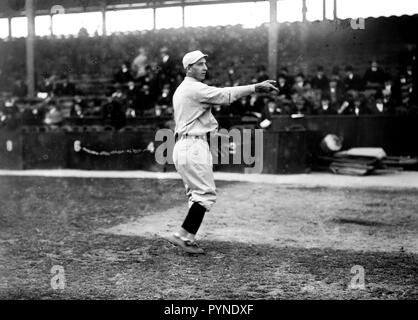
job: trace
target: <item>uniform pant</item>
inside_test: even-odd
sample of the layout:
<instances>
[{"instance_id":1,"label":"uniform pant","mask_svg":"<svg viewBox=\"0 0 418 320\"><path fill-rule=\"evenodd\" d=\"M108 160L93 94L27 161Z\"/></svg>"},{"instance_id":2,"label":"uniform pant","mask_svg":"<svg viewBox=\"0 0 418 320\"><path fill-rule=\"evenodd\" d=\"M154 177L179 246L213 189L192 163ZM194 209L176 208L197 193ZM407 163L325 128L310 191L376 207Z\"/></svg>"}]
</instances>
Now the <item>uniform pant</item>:
<instances>
[{"instance_id":1,"label":"uniform pant","mask_svg":"<svg viewBox=\"0 0 418 320\"><path fill-rule=\"evenodd\" d=\"M176 143L173 150L173 161L177 170L181 177L185 186L190 208L194 202L197 202L209 211L214 203L216 202L216 188L214 180L212 155L210 151L208 143L205 140L193 137L189 137L178 140Z\"/></svg>"}]
</instances>

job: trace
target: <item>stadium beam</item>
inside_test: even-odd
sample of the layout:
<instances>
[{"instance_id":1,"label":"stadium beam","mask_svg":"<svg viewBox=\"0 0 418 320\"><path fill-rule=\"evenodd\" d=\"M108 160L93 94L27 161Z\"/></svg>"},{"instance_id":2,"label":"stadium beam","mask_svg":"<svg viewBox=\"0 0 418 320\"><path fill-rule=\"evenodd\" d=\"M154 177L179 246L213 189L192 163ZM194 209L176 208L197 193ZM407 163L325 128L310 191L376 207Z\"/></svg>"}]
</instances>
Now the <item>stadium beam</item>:
<instances>
[{"instance_id":1,"label":"stadium beam","mask_svg":"<svg viewBox=\"0 0 418 320\"><path fill-rule=\"evenodd\" d=\"M53 15L54 14L50 13L50 27L49 25L50 34L51 38L54 34L53 31Z\"/></svg>"},{"instance_id":2,"label":"stadium beam","mask_svg":"<svg viewBox=\"0 0 418 320\"><path fill-rule=\"evenodd\" d=\"M181 4L182 12L182 26L184 29L185 25L185 7L184 0L182 0L182 6Z\"/></svg>"},{"instance_id":3,"label":"stadium beam","mask_svg":"<svg viewBox=\"0 0 418 320\"><path fill-rule=\"evenodd\" d=\"M102 10L101 14L102 12L102 35L105 36L107 35L106 22L106 8L107 7L103 6Z\"/></svg>"},{"instance_id":4,"label":"stadium beam","mask_svg":"<svg viewBox=\"0 0 418 320\"><path fill-rule=\"evenodd\" d=\"M306 15L308 8L307 10L306 0L302 0L302 21L305 22L306 22L307 18L306 20Z\"/></svg>"},{"instance_id":5,"label":"stadium beam","mask_svg":"<svg viewBox=\"0 0 418 320\"><path fill-rule=\"evenodd\" d=\"M277 50L278 34L277 11L277 0L269 0L270 8L270 18L269 29L268 52L268 70L269 78L275 80L277 75Z\"/></svg>"},{"instance_id":6,"label":"stadium beam","mask_svg":"<svg viewBox=\"0 0 418 320\"><path fill-rule=\"evenodd\" d=\"M333 16L335 22L337 19L337 0L334 0L334 5Z\"/></svg>"},{"instance_id":7,"label":"stadium beam","mask_svg":"<svg viewBox=\"0 0 418 320\"><path fill-rule=\"evenodd\" d=\"M9 17L8 18L8 36L9 40L12 39L12 28L11 19L13 18Z\"/></svg>"},{"instance_id":8,"label":"stadium beam","mask_svg":"<svg viewBox=\"0 0 418 320\"><path fill-rule=\"evenodd\" d=\"M153 30L156 30L156 7L153 7Z\"/></svg>"},{"instance_id":9,"label":"stadium beam","mask_svg":"<svg viewBox=\"0 0 418 320\"><path fill-rule=\"evenodd\" d=\"M326 19L326 0L323 0L323 21L327 20Z\"/></svg>"},{"instance_id":10,"label":"stadium beam","mask_svg":"<svg viewBox=\"0 0 418 320\"><path fill-rule=\"evenodd\" d=\"M26 11L28 31L28 35L26 38L26 55L27 77L27 86L28 90L27 94L28 98L33 98L35 94L35 89L34 62L35 58L34 53L35 29L35 15L34 4L33 0L25 0Z\"/></svg>"}]
</instances>

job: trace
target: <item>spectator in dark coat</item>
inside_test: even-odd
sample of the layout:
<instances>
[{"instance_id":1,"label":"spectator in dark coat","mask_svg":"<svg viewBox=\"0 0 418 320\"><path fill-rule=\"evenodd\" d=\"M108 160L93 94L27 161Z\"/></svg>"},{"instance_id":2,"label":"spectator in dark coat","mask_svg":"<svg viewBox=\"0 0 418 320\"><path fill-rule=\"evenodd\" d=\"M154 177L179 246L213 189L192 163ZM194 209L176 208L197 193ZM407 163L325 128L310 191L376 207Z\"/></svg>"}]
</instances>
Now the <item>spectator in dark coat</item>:
<instances>
[{"instance_id":1,"label":"spectator in dark coat","mask_svg":"<svg viewBox=\"0 0 418 320\"><path fill-rule=\"evenodd\" d=\"M158 63L158 78L159 88L163 88L161 87L166 83L173 83L175 82L176 70L176 64L173 57L170 54L168 48L164 46L160 50L160 59Z\"/></svg>"},{"instance_id":2,"label":"spectator in dark coat","mask_svg":"<svg viewBox=\"0 0 418 320\"><path fill-rule=\"evenodd\" d=\"M378 66L378 64L376 60L372 60L370 66L366 71L363 79L365 86L366 89L370 89L375 90L382 88L386 79L386 76L384 70Z\"/></svg>"},{"instance_id":3,"label":"spectator in dark coat","mask_svg":"<svg viewBox=\"0 0 418 320\"><path fill-rule=\"evenodd\" d=\"M338 106L335 104L333 104L331 103L329 95L325 94L324 93L321 97L320 103L320 107L316 109L314 113L320 115L330 115L337 114L337 110Z\"/></svg>"},{"instance_id":4,"label":"spectator in dark coat","mask_svg":"<svg viewBox=\"0 0 418 320\"><path fill-rule=\"evenodd\" d=\"M117 83L121 84L125 84L131 81L133 81L133 77L129 69L129 63L127 62L123 62L119 70L115 73L114 77L114 81Z\"/></svg>"},{"instance_id":5,"label":"spectator in dark coat","mask_svg":"<svg viewBox=\"0 0 418 320\"><path fill-rule=\"evenodd\" d=\"M329 81L327 77L324 73L323 67L318 65L315 76L311 79L311 81L312 89L316 90L317 89L322 90L326 90L327 89L329 85Z\"/></svg>"},{"instance_id":6,"label":"spectator in dark coat","mask_svg":"<svg viewBox=\"0 0 418 320\"><path fill-rule=\"evenodd\" d=\"M392 109L389 104L384 102L384 100L383 96L381 92L379 92L372 96L367 100L367 105L368 113L371 114L375 115L382 114L390 114L392 113Z\"/></svg>"},{"instance_id":7,"label":"spectator in dark coat","mask_svg":"<svg viewBox=\"0 0 418 320\"><path fill-rule=\"evenodd\" d=\"M363 82L361 78L361 77L354 73L352 66L346 66L345 71L345 77L343 78L343 82L344 90L347 91L352 90L361 91L363 88Z\"/></svg>"},{"instance_id":8,"label":"spectator in dark coat","mask_svg":"<svg viewBox=\"0 0 418 320\"><path fill-rule=\"evenodd\" d=\"M26 97L27 93L27 87L24 81L20 80L16 80L13 86L12 91L12 95L15 97L19 97L21 98Z\"/></svg>"},{"instance_id":9,"label":"spectator in dark coat","mask_svg":"<svg viewBox=\"0 0 418 320\"><path fill-rule=\"evenodd\" d=\"M112 95L109 99L107 104L103 108L103 118L109 120L111 125L117 130L125 126L126 124L126 118L125 107L123 102L124 98L123 92L118 88Z\"/></svg>"},{"instance_id":10,"label":"spectator in dark coat","mask_svg":"<svg viewBox=\"0 0 418 320\"><path fill-rule=\"evenodd\" d=\"M332 106L339 105L341 104L343 98L344 92L343 87L342 89L341 84L336 77L332 77L329 82L328 88L324 90L323 91L323 95L324 95L329 98L329 101Z\"/></svg>"}]
</instances>

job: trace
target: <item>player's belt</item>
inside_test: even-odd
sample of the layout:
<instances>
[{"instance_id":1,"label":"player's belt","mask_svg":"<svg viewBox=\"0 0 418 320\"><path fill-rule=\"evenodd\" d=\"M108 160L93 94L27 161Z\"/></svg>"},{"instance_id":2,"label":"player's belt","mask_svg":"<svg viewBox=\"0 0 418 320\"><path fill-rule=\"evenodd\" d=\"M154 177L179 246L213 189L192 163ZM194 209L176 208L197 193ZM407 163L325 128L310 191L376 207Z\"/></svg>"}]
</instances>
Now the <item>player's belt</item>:
<instances>
[{"instance_id":1,"label":"player's belt","mask_svg":"<svg viewBox=\"0 0 418 320\"><path fill-rule=\"evenodd\" d=\"M209 142L210 140L210 132L205 133L207 134L201 135L191 135L187 134L187 133L180 136L179 136L177 132L175 135L175 142L179 141L177 140L188 139L200 139Z\"/></svg>"}]
</instances>

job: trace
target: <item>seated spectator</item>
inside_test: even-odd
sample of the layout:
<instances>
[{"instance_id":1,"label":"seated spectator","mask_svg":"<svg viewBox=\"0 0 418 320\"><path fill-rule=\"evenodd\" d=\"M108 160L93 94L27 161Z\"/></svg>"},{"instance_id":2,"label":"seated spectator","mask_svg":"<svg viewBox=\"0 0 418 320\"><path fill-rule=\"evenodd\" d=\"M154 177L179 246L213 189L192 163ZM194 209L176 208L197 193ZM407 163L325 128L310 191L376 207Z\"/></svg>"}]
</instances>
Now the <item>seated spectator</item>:
<instances>
[{"instance_id":1,"label":"seated spectator","mask_svg":"<svg viewBox=\"0 0 418 320\"><path fill-rule=\"evenodd\" d=\"M279 71L279 75L281 75L286 78L286 80L287 84L291 87L293 86L293 80L294 80L292 76L290 76L289 72L287 67L281 67Z\"/></svg>"},{"instance_id":2,"label":"seated spectator","mask_svg":"<svg viewBox=\"0 0 418 320\"><path fill-rule=\"evenodd\" d=\"M118 88L112 95L112 96L108 98L108 102L104 106L102 112L103 119L109 121L112 126L117 130L118 130L126 125L126 119L124 99L125 98L123 92Z\"/></svg>"},{"instance_id":3,"label":"seated spectator","mask_svg":"<svg viewBox=\"0 0 418 320\"><path fill-rule=\"evenodd\" d=\"M405 70L406 69L408 65L413 65L417 63L418 58L417 47L415 44L409 43L404 45L406 46L403 48L399 54L399 63L401 70Z\"/></svg>"},{"instance_id":4,"label":"seated spectator","mask_svg":"<svg viewBox=\"0 0 418 320\"><path fill-rule=\"evenodd\" d=\"M363 89L363 85L361 77L354 73L352 66L348 65L345 69L345 77L343 78L343 82L344 90L346 91L353 90L360 91Z\"/></svg>"},{"instance_id":5,"label":"seated spectator","mask_svg":"<svg viewBox=\"0 0 418 320\"><path fill-rule=\"evenodd\" d=\"M279 107L277 103L274 99L269 99L267 103L266 110L264 118L269 119L274 115L278 115L281 114L282 110Z\"/></svg>"},{"instance_id":6,"label":"seated spectator","mask_svg":"<svg viewBox=\"0 0 418 320\"><path fill-rule=\"evenodd\" d=\"M22 98L27 96L28 89L24 81L19 79L15 81L12 90L12 96Z\"/></svg>"},{"instance_id":7,"label":"seated spectator","mask_svg":"<svg viewBox=\"0 0 418 320\"><path fill-rule=\"evenodd\" d=\"M291 86L288 82L287 80L287 76L284 74L279 74L278 78L277 87L279 89L279 93L278 94L280 99L283 100L289 100L290 102L291 96Z\"/></svg>"},{"instance_id":8,"label":"seated spectator","mask_svg":"<svg viewBox=\"0 0 418 320\"><path fill-rule=\"evenodd\" d=\"M389 104L384 102L383 94L380 91L373 96L368 99L367 104L368 113L371 114L375 115L380 114L388 114L392 113L392 109L390 105Z\"/></svg>"},{"instance_id":9,"label":"seated spectator","mask_svg":"<svg viewBox=\"0 0 418 320\"><path fill-rule=\"evenodd\" d=\"M249 105L250 101L250 99L247 95L246 97L243 97L233 102L229 107L228 113L231 115L237 115L242 116L250 109Z\"/></svg>"},{"instance_id":10,"label":"seated spectator","mask_svg":"<svg viewBox=\"0 0 418 320\"><path fill-rule=\"evenodd\" d=\"M141 100L141 94L139 84L132 81L130 81L129 83L128 81L128 86L125 92L126 97L126 101L127 107L134 110L135 112L135 116L142 116L140 105L141 103L140 98Z\"/></svg>"},{"instance_id":11,"label":"seated spectator","mask_svg":"<svg viewBox=\"0 0 418 320\"><path fill-rule=\"evenodd\" d=\"M339 105L342 101L343 97L343 93L344 91L339 82L337 78L338 77L333 76L330 80L327 89L323 90L323 95L324 95L329 98L331 105L336 106L334 105Z\"/></svg>"},{"instance_id":12,"label":"seated spectator","mask_svg":"<svg viewBox=\"0 0 418 320\"><path fill-rule=\"evenodd\" d=\"M364 75L363 80L365 85L365 89L371 90L375 90L380 89L382 88L386 79L386 77L385 73L382 68L379 67L377 62L374 58L374 60L372 60L370 66L366 71Z\"/></svg>"},{"instance_id":13,"label":"seated spectator","mask_svg":"<svg viewBox=\"0 0 418 320\"><path fill-rule=\"evenodd\" d=\"M305 87L305 78L303 74L301 73L300 73L296 75L294 79L294 83L292 87L292 92L295 92L302 96L305 92L306 88Z\"/></svg>"},{"instance_id":14,"label":"seated spectator","mask_svg":"<svg viewBox=\"0 0 418 320\"><path fill-rule=\"evenodd\" d=\"M247 113L251 113L258 116L261 116L262 113L265 105L264 102L264 96L262 95L252 94L250 97L250 99L248 105L247 104L248 109L247 110L246 109Z\"/></svg>"},{"instance_id":15,"label":"seated spectator","mask_svg":"<svg viewBox=\"0 0 418 320\"><path fill-rule=\"evenodd\" d=\"M84 102L80 96L75 96L74 99L74 103L70 111L70 117L79 118L84 118L84 114L85 104Z\"/></svg>"},{"instance_id":16,"label":"seated spectator","mask_svg":"<svg viewBox=\"0 0 418 320\"><path fill-rule=\"evenodd\" d=\"M164 84L161 94L157 97L156 106L160 107L162 111L161 110L161 115L166 116L171 115L173 111L172 108L172 97L173 93L171 91L170 84L166 83L168 84Z\"/></svg>"},{"instance_id":17,"label":"seated spectator","mask_svg":"<svg viewBox=\"0 0 418 320\"><path fill-rule=\"evenodd\" d=\"M269 79L269 77L267 73L266 68L264 65L261 65L257 70L257 82L261 82Z\"/></svg>"},{"instance_id":18,"label":"seated spectator","mask_svg":"<svg viewBox=\"0 0 418 320\"><path fill-rule=\"evenodd\" d=\"M398 80L396 84L396 89L398 93L399 91L399 106L408 109L411 104L411 99L413 91L413 87L412 78L405 72L406 73L401 73Z\"/></svg>"},{"instance_id":19,"label":"seated spectator","mask_svg":"<svg viewBox=\"0 0 418 320\"><path fill-rule=\"evenodd\" d=\"M337 114L336 105L331 103L329 96L325 95L322 95L320 101L320 107L315 110L315 114L320 115L328 115Z\"/></svg>"},{"instance_id":20,"label":"seated spectator","mask_svg":"<svg viewBox=\"0 0 418 320\"><path fill-rule=\"evenodd\" d=\"M310 83L311 83L313 89L326 90L328 87L329 81L327 77L324 73L323 67L318 65L315 76L311 79Z\"/></svg>"},{"instance_id":21,"label":"seated spectator","mask_svg":"<svg viewBox=\"0 0 418 320\"><path fill-rule=\"evenodd\" d=\"M158 75L157 80L158 78L159 88L160 86L161 88L164 83L172 83L175 81L176 69L176 62L175 62L173 57L171 56L167 47L163 46L160 50L160 55L158 63Z\"/></svg>"},{"instance_id":22,"label":"seated spectator","mask_svg":"<svg viewBox=\"0 0 418 320\"><path fill-rule=\"evenodd\" d=\"M129 65L129 63L127 62L123 62L119 70L115 73L114 77L114 81L117 83L121 84L125 84L131 81L133 81L133 78L128 67Z\"/></svg>"},{"instance_id":23,"label":"seated spectator","mask_svg":"<svg viewBox=\"0 0 418 320\"><path fill-rule=\"evenodd\" d=\"M361 94L356 91L350 91L347 97L342 103L340 107L337 111L338 114L349 115L355 115L366 114L368 113L367 106L367 102L365 97L364 94Z\"/></svg>"},{"instance_id":24,"label":"seated spectator","mask_svg":"<svg viewBox=\"0 0 418 320\"><path fill-rule=\"evenodd\" d=\"M307 100L301 95L296 92L294 92L291 97L292 101L290 106L290 110L285 110L287 111L286 113L301 115L307 115L312 114L313 108L309 101Z\"/></svg>"},{"instance_id":25,"label":"seated spectator","mask_svg":"<svg viewBox=\"0 0 418 320\"><path fill-rule=\"evenodd\" d=\"M55 101L51 100L50 100L47 107L47 111L45 115L44 123L53 127L57 126L61 124L63 120L63 115L62 113L58 108Z\"/></svg>"},{"instance_id":26,"label":"seated spectator","mask_svg":"<svg viewBox=\"0 0 418 320\"><path fill-rule=\"evenodd\" d=\"M58 96L72 96L76 94L76 87L74 83L67 77L63 75L60 80L56 81L55 88L53 93Z\"/></svg>"},{"instance_id":27,"label":"seated spectator","mask_svg":"<svg viewBox=\"0 0 418 320\"><path fill-rule=\"evenodd\" d=\"M317 99L317 91L321 91L319 90L313 90L313 89L310 82L306 81L308 82L305 82L303 95L302 95L305 99L305 100L309 102L309 103L313 108L316 104L317 101L318 106L320 102L315 100Z\"/></svg>"},{"instance_id":28,"label":"seated spectator","mask_svg":"<svg viewBox=\"0 0 418 320\"><path fill-rule=\"evenodd\" d=\"M139 92L138 98L139 105L137 105L135 109L137 113L137 115L139 114L143 114L148 110L154 110L155 102L154 104L155 100L154 98L151 94L151 90L150 85L147 84L143 85Z\"/></svg>"},{"instance_id":29,"label":"seated spectator","mask_svg":"<svg viewBox=\"0 0 418 320\"><path fill-rule=\"evenodd\" d=\"M380 94L383 100L383 103L389 107L391 109L395 108L400 102L400 92L393 85L392 80L388 79L385 82L384 88L380 90L377 94Z\"/></svg>"}]
</instances>

